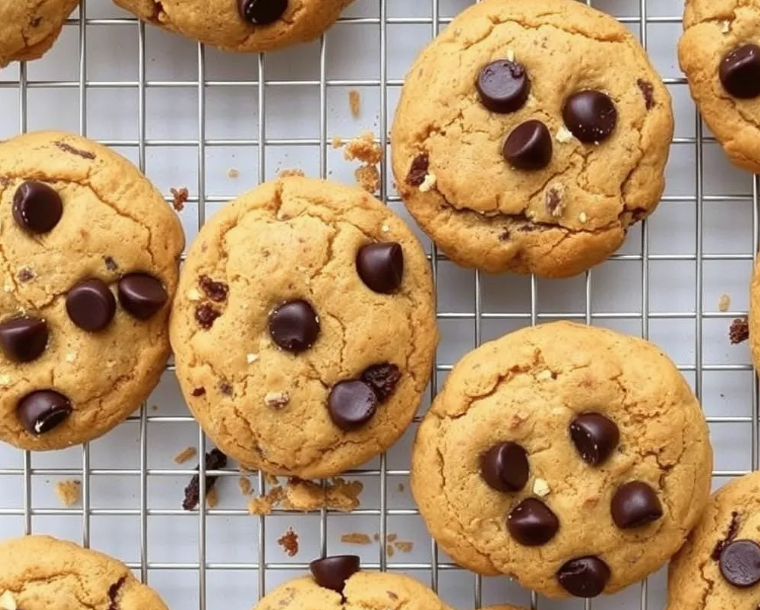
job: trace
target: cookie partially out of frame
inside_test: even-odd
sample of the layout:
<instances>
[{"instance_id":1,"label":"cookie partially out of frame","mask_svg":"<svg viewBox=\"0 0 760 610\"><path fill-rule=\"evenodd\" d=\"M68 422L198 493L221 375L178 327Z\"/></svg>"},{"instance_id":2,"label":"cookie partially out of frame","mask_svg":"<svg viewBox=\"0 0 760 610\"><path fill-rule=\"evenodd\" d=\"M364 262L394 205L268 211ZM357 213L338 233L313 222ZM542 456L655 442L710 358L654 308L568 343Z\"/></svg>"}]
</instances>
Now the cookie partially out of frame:
<instances>
[{"instance_id":1,"label":"cookie partially out of frame","mask_svg":"<svg viewBox=\"0 0 760 610\"><path fill-rule=\"evenodd\" d=\"M5 0L0 3L0 69L12 61L32 60L40 58L50 49L58 37L65 21L78 4L78 0Z\"/></svg>"}]
</instances>

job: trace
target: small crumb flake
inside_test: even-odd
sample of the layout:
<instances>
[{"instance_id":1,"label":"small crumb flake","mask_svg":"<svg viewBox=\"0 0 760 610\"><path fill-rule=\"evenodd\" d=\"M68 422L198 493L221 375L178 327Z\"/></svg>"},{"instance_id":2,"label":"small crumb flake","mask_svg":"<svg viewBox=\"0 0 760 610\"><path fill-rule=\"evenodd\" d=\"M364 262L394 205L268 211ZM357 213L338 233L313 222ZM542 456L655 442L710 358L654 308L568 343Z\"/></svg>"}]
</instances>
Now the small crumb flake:
<instances>
[{"instance_id":1,"label":"small crumb flake","mask_svg":"<svg viewBox=\"0 0 760 610\"><path fill-rule=\"evenodd\" d=\"M265 495L257 497L249 501L248 506L248 510L249 514L261 516L269 515L278 504L281 503L284 497L284 489L280 486L276 486Z\"/></svg>"},{"instance_id":2,"label":"small crumb flake","mask_svg":"<svg viewBox=\"0 0 760 610\"><path fill-rule=\"evenodd\" d=\"M357 137L346 143L344 149L344 160L349 161L358 160L366 164L377 165L383 160L383 149L381 145L375 142L375 134L371 131L365 131Z\"/></svg>"},{"instance_id":3,"label":"small crumb flake","mask_svg":"<svg viewBox=\"0 0 760 610\"><path fill-rule=\"evenodd\" d=\"M251 480L244 476L240 476L238 480L238 486L242 495L247 496L251 494L252 488Z\"/></svg>"},{"instance_id":4,"label":"small crumb flake","mask_svg":"<svg viewBox=\"0 0 760 610\"><path fill-rule=\"evenodd\" d=\"M414 547L414 543L410 541L396 541L394 544L395 549L403 553L410 553Z\"/></svg>"},{"instance_id":5,"label":"small crumb flake","mask_svg":"<svg viewBox=\"0 0 760 610\"><path fill-rule=\"evenodd\" d=\"M228 178L234 179L239 177L240 173L238 169L233 167L232 167L227 170L226 174Z\"/></svg>"},{"instance_id":6,"label":"small crumb flake","mask_svg":"<svg viewBox=\"0 0 760 610\"><path fill-rule=\"evenodd\" d=\"M514 50L510 49L509 48L506 52L506 57L509 62L514 62L515 60L515 54Z\"/></svg>"},{"instance_id":7,"label":"small crumb flake","mask_svg":"<svg viewBox=\"0 0 760 610\"><path fill-rule=\"evenodd\" d=\"M175 211L180 212L184 209L186 203L189 198L189 190L185 187L180 188L169 188L173 198L172 205Z\"/></svg>"},{"instance_id":8,"label":"small crumb flake","mask_svg":"<svg viewBox=\"0 0 760 610\"><path fill-rule=\"evenodd\" d=\"M437 178L435 174L429 172L425 177L423 181L419 186L419 191L425 193L423 192L428 192L434 188L437 182Z\"/></svg>"},{"instance_id":9,"label":"small crumb flake","mask_svg":"<svg viewBox=\"0 0 760 610\"><path fill-rule=\"evenodd\" d=\"M369 535L362 533L346 533L341 535L341 542L347 544L364 545L368 545L372 544L372 540Z\"/></svg>"},{"instance_id":10,"label":"small crumb flake","mask_svg":"<svg viewBox=\"0 0 760 610\"><path fill-rule=\"evenodd\" d=\"M290 557L293 557L297 555L299 551L299 538L297 533L290 526L287 531L277 540L277 542L283 550L284 553Z\"/></svg>"},{"instance_id":11,"label":"small crumb flake","mask_svg":"<svg viewBox=\"0 0 760 610\"><path fill-rule=\"evenodd\" d=\"M62 505L68 507L72 506L79 502L81 487L81 482L74 480L69 480L67 481L60 481L56 484L55 491Z\"/></svg>"},{"instance_id":12,"label":"small crumb flake","mask_svg":"<svg viewBox=\"0 0 760 610\"><path fill-rule=\"evenodd\" d=\"M278 178L295 177L304 177L305 173L302 169L296 168L288 168L278 171Z\"/></svg>"},{"instance_id":13,"label":"small crumb flake","mask_svg":"<svg viewBox=\"0 0 760 610\"><path fill-rule=\"evenodd\" d=\"M359 92L356 90L350 90L348 96L349 94L349 102L351 113L354 118L358 118L361 112L361 100Z\"/></svg>"},{"instance_id":14,"label":"small crumb flake","mask_svg":"<svg viewBox=\"0 0 760 610\"><path fill-rule=\"evenodd\" d=\"M395 555L395 551L394 547L390 544L386 544L386 553L388 557L392 557Z\"/></svg>"},{"instance_id":15,"label":"small crumb flake","mask_svg":"<svg viewBox=\"0 0 760 610\"><path fill-rule=\"evenodd\" d=\"M540 497L544 497L548 496L551 492L548 482L544 480L545 479L536 478L533 485L533 493Z\"/></svg>"},{"instance_id":16,"label":"small crumb flake","mask_svg":"<svg viewBox=\"0 0 760 610\"><path fill-rule=\"evenodd\" d=\"M405 486L403 483L399 483L397 487L397 491L402 494L405 490Z\"/></svg>"},{"instance_id":17,"label":"small crumb flake","mask_svg":"<svg viewBox=\"0 0 760 610\"><path fill-rule=\"evenodd\" d=\"M585 212L581 212L579 215L579 221L581 224L585 224L587 222L588 218Z\"/></svg>"},{"instance_id":18,"label":"small crumb flake","mask_svg":"<svg viewBox=\"0 0 760 610\"><path fill-rule=\"evenodd\" d=\"M381 182L379 169L374 165L363 165L355 170L354 174L357 181L363 190L373 195L379 191Z\"/></svg>"},{"instance_id":19,"label":"small crumb flake","mask_svg":"<svg viewBox=\"0 0 760 610\"><path fill-rule=\"evenodd\" d=\"M563 125L559 129L556 135L556 140L561 143L567 143L571 142L574 138L573 134Z\"/></svg>"},{"instance_id":20,"label":"small crumb flake","mask_svg":"<svg viewBox=\"0 0 760 610\"><path fill-rule=\"evenodd\" d=\"M218 492L216 486L208 491L206 499L206 504L207 508L211 509L215 508L218 504Z\"/></svg>"},{"instance_id":21,"label":"small crumb flake","mask_svg":"<svg viewBox=\"0 0 760 610\"><path fill-rule=\"evenodd\" d=\"M76 361L77 357L77 353L73 352L70 352L66 354L65 359L67 363L73 363Z\"/></svg>"},{"instance_id":22,"label":"small crumb flake","mask_svg":"<svg viewBox=\"0 0 760 610\"><path fill-rule=\"evenodd\" d=\"M197 302L201 300L202 300L202 296L199 290L195 288L191 288L188 292L187 295L188 299L192 302Z\"/></svg>"},{"instance_id":23,"label":"small crumb flake","mask_svg":"<svg viewBox=\"0 0 760 610\"><path fill-rule=\"evenodd\" d=\"M274 409L278 410L284 408L290 401L290 395L286 392L282 391L280 392L270 392L266 394L264 400L267 406Z\"/></svg>"},{"instance_id":24,"label":"small crumb flake","mask_svg":"<svg viewBox=\"0 0 760 610\"><path fill-rule=\"evenodd\" d=\"M394 533L390 533L392 534L388 534L386 538L387 542L391 543L396 541L398 539L398 535Z\"/></svg>"},{"instance_id":25,"label":"small crumb flake","mask_svg":"<svg viewBox=\"0 0 760 610\"><path fill-rule=\"evenodd\" d=\"M718 303L718 307L719 311L724 312L728 311L730 307L731 301L730 296L724 293L720 297Z\"/></svg>"},{"instance_id":26,"label":"small crumb flake","mask_svg":"<svg viewBox=\"0 0 760 610\"><path fill-rule=\"evenodd\" d=\"M195 447L188 446L176 455L175 454L174 461L177 464L183 464L197 455L197 451Z\"/></svg>"},{"instance_id":27,"label":"small crumb flake","mask_svg":"<svg viewBox=\"0 0 760 610\"><path fill-rule=\"evenodd\" d=\"M0 610L17 610L17 605L14 596L11 591L4 591L0 597Z\"/></svg>"},{"instance_id":28,"label":"small crumb flake","mask_svg":"<svg viewBox=\"0 0 760 610\"><path fill-rule=\"evenodd\" d=\"M733 320L729 330L729 337L731 344L735 345L746 341L749 337L749 331L748 320L745 316L744 318L738 318Z\"/></svg>"},{"instance_id":29,"label":"small crumb flake","mask_svg":"<svg viewBox=\"0 0 760 610\"><path fill-rule=\"evenodd\" d=\"M246 361L248 364L252 364L256 362L259 358L258 354L253 353L249 353L246 357Z\"/></svg>"},{"instance_id":30,"label":"small crumb flake","mask_svg":"<svg viewBox=\"0 0 760 610\"><path fill-rule=\"evenodd\" d=\"M727 20L726 20L722 22L721 32L725 34L730 32L731 26L731 22Z\"/></svg>"},{"instance_id":31,"label":"small crumb flake","mask_svg":"<svg viewBox=\"0 0 760 610\"><path fill-rule=\"evenodd\" d=\"M341 148L344 144L344 143L343 139L339 136L333 136L333 137L331 141L331 145L333 149L337 149Z\"/></svg>"}]
</instances>

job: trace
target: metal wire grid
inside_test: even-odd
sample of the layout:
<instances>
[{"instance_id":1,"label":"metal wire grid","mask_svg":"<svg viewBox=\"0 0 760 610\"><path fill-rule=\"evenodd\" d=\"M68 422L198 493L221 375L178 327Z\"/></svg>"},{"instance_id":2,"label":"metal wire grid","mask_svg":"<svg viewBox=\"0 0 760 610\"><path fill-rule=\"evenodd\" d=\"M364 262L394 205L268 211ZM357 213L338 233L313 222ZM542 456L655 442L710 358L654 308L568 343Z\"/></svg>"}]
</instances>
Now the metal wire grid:
<instances>
[{"instance_id":1,"label":"metal wire grid","mask_svg":"<svg viewBox=\"0 0 760 610\"><path fill-rule=\"evenodd\" d=\"M197 47L197 81L149 81L146 77L145 24L129 18L107 19L87 19L87 3L82 0L78 19L71 19L66 26L78 28L78 81L28 81L26 66L21 63L18 80L0 83L0 88L18 88L20 133L28 131L28 91L35 88L74 88L78 91L79 131L83 136L88 134L87 90L91 88L128 88L138 90L138 140L101 140L105 145L137 147L140 170L145 170L147 147L172 146L197 148L199 197L188 200L198 204L197 218L198 228L205 223L208 203L223 202L228 198L206 196L206 151L208 146L257 146L258 156L258 180L265 181L267 147L319 145L319 176L327 177L328 128L327 123L327 88L337 86L380 87L379 141L385 151L388 146L388 88L401 86L402 81L388 78L387 53L389 24L429 24L432 38L450 19L441 18L441 0L418 0L430 3L430 18L394 18L388 16L388 0L379 0L379 18L344 18L341 22L376 25L380 33L379 79L328 79L326 75L326 36L319 41L319 81L267 80L265 55L258 55L258 78L253 81L214 81L206 78L206 54L203 44ZM438 320L471 320L474 324L474 343L480 346L484 319L516 320L533 325L544 319L573 318L588 322L631 318L640 321L640 335L648 339L651 319L695 320L695 363L679 367L684 371L694 373L694 390L701 399L704 371L752 371L751 364L704 364L702 321L712 318L732 318L745 312L705 312L703 296L704 261L754 260L758 242L758 179L753 177L751 195L708 195L704 193L704 143L715 140L703 134L702 122L697 115L694 138L675 138L674 144L695 146L696 158L694 173L696 196L664 196L663 201L693 203L696 226L695 254L650 254L648 224L643 222L640 242L641 254L617 254L612 259L640 262L641 311L608 313L592 311L593 270L585 274L585 311L578 313L538 313L538 280L530 278L530 311L515 313L483 312L482 280L480 272L474 272L474 312L437 311ZM258 517L258 562L249 563L215 563L207 561L207 515L243 515L246 510L208 509L202 501L198 513L198 562L178 563L149 562L148 554L148 515L184 515L182 510L149 508L148 501L148 476L188 475L186 470L148 468L147 422L193 422L190 416L151 416L145 404L132 419L139 421L140 469L96 469L91 466L89 445L82 447L81 469L32 468L30 452L23 452L23 468L0 468L0 475L23 476L23 509L0 509L0 516L22 516L24 533L32 533L32 516L80 514L83 546L89 546L91 516L139 515L140 519L140 562L128 564L147 582L149 570L189 570L197 572L200 610L207 609L207 573L211 570L256 571L260 598L265 594L268 570L305 570L307 563L278 563L267 561L266 537L267 517ZM319 87L319 138L278 139L266 137L266 87L291 87L297 85L313 85ZM135 28L138 39L138 81L98 81L87 79L87 26L118 26ZM206 138L206 91L209 87L256 86L258 110L258 140ZM197 89L198 116L198 140L163 140L146 138L146 92L147 88L193 87ZM752 202L752 252L739 254L708 254L703 249L703 203L730 200ZM651 261L692 261L696 267L695 312L650 312L650 265ZM32 499L32 475L82 476L82 509L35 509ZM140 493L138 509L100 509L90 506L91 477L113 475L139 475ZM380 480L380 509L360 508L354 514L375 516L378 520L380 540L386 540L389 516L417 515L417 510L388 508L388 477L408 475L408 470L388 468L384 454L377 469L352 471L347 474L377 476ZM442 572L460 569L456 565L440 560L436 543L431 543L429 563L394 563L389 567L385 544L380 543L377 563L364 564L368 569L429 570L431 588L438 590ZM751 416L708 416L709 424L738 423L751 425L751 467L758 468L758 384L753 380ZM680 23L680 16L655 17L648 14L647 0L630 0L639 7L638 17L619 18L624 23L639 27L641 43L647 48L647 27L656 23ZM388 190L388 163L381 164L381 200L398 203L399 198ZM237 476L237 471L206 471L202 459L200 465L200 495L205 498L206 476ZM327 511L322 509L319 521L320 551L327 552ZM475 576L472 597L476 609L482 607L482 578ZM439 262L446 259L432 245L431 262L435 282L439 280ZM640 584L640 609L651 608L646 581ZM715 470L714 477L725 478L744 474L744 470ZM207 446L202 431L198 432L198 454L203 455ZM683 78L664 79L669 86L685 86ZM437 374L433 376L430 388L431 400L438 390ZM447 372L452 366L435 361L435 372ZM259 490L263 495L267 485L262 473L258 473ZM579 601L574 606L592 609L591 600ZM538 609L539 599L533 592L530 607Z\"/></svg>"}]
</instances>

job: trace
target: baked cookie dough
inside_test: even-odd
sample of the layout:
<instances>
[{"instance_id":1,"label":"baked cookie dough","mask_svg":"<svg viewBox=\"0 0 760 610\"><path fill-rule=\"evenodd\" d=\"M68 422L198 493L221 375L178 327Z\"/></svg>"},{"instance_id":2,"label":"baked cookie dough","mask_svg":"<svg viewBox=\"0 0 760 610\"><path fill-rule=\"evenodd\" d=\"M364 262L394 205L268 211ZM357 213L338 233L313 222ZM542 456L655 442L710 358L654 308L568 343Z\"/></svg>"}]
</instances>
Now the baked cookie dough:
<instances>
[{"instance_id":1,"label":"baked cookie dough","mask_svg":"<svg viewBox=\"0 0 760 610\"><path fill-rule=\"evenodd\" d=\"M13 61L33 60L42 57L52 46L58 37L65 21L78 4L78 0L5 0L0 3L0 69Z\"/></svg>"},{"instance_id":2,"label":"baked cookie dough","mask_svg":"<svg viewBox=\"0 0 760 610\"><path fill-rule=\"evenodd\" d=\"M92 440L106 433L133 412L156 386L169 354L168 328L169 302L176 288L179 256L185 242L177 217L146 178L125 159L106 148L80 137L57 132L39 132L0 142L0 407L0 439L23 449L40 450L58 449Z\"/></svg>"},{"instance_id":3,"label":"baked cookie dough","mask_svg":"<svg viewBox=\"0 0 760 610\"><path fill-rule=\"evenodd\" d=\"M128 567L119 561L103 554L46 536L29 536L0 543L0 610L49 610L54 607L69 610L167 610L166 606L155 592L135 579Z\"/></svg>"},{"instance_id":4,"label":"baked cookie dough","mask_svg":"<svg viewBox=\"0 0 760 610\"><path fill-rule=\"evenodd\" d=\"M679 64L687 77L691 93L705 121L733 163L754 173L760 172L760 45L760 0L687 0L684 15L684 32L678 47Z\"/></svg>"},{"instance_id":5,"label":"baked cookie dough","mask_svg":"<svg viewBox=\"0 0 760 610\"><path fill-rule=\"evenodd\" d=\"M401 219L366 192L334 183L299 177L290 177L267 183L230 204L204 226L187 257L171 319L171 341L174 348L178 378L190 409L219 448L248 468L308 479L332 476L361 463L391 446L411 423L429 378L437 340L433 286L429 264L420 244Z\"/></svg>"},{"instance_id":6,"label":"baked cookie dough","mask_svg":"<svg viewBox=\"0 0 760 610\"><path fill-rule=\"evenodd\" d=\"M712 460L708 429L696 398L672 362L653 344L604 329L560 322L520 330L477 348L457 363L419 428L413 451L411 479L413 495L432 535L452 558L464 567L485 575L505 574L550 597L590 597L619 590L657 570L674 555L697 522L709 496Z\"/></svg>"},{"instance_id":7,"label":"baked cookie dough","mask_svg":"<svg viewBox=\"0 0 760 610\"><path fill-rule=\"evenodd\" d=\"M668 610L722 610L728 608L740 610L755 610L760 604L760 472L756 472L732 481L712 496L699 524L670 566L668 594Z\"/></svg>"},{"instance_id":8,"label":"baked cookie dough","mask_svg":"<svg viewBox=\"0 0 760 610\"><path fill-rule=\"evenodd\" d=\"M298 579L285 583L263 598L253 610L343 610L358 609L407 610L451 610L431 590L412 579L402 575L360 571L359 556L334 556L315 561L310 564L312 576Z\"/></svg>"},{"instance_id":9,"label":"baked cookie dough","mask_svg":"<svg viewBox=\"0 0 760 610\"><path fill-rule=\"evenodd\" d=\"M749 341L755 368L760 371L760 263L757 263L754 269L750 287L750 303L748 320L749 336Z\"/></svg>"},{"instance_id":10,"label":"baked cookie dough","mask_svg":"<svg viewBox=\"0 0 760 610\"><path fill-rule=\"evenodd\" d=\"M536 273L548 277L565 277L577 274L604 260L622 244L629 225L649 215L656 207L664 188L664 170L674 127L669 94L642 49L624 25L581 2L506 0L485 0L463 11L419 57L406 78L392 132L393 168L399 192L418 223L448 256L461 265L496 272Z\"/></svg>"},{"instance_id":11,"label":"baked cookie dough","mask_svg":"<svg viewBox=\"0 0 760 610\"><path fill-rule=\"evenodd\" d=\"M257 52L270 51L317 38L335 22L344 8L354 0L161 0L114 0L117 5L133 13L141 19L182 35L227 51L240 52Z\"/></svg>"}]
</instances>

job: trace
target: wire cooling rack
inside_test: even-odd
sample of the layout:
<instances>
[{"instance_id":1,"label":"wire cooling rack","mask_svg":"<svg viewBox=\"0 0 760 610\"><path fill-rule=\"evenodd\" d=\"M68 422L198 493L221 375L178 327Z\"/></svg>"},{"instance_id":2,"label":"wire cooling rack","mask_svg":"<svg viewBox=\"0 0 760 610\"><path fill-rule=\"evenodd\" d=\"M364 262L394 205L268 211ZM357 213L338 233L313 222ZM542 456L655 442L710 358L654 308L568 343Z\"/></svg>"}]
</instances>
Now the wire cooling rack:
<instances>
[{"instance_id":1,"label":"wire cooling rack","mask_svg":"<svg viewBox=\"0 0 760 610\"><path fill-rule=\"evenodd\" d=\"M370 128L384 147L405 72L422 46L473 0L358 0L320 42L265 56L224 54L139 23L104 0L87 0L67 24L55 49L41 61L0 70L0 138L31 130L55 128L86 134L131 158L168 195L170 187L188 187L191 196L180 216L190 242L203 222L226 201L285 168L302 168L310 175L353 182L353 169L330 144L333 136L348 138ZM71 539L121 558L175 608L248 609L273 586L304 571L309 561L322 553L359 553L366 568L404 572L437 589L446 602L463 609L505 602L536 608L661 609L666 601L664 571L616 596L592 601L549 602L521 589L505 578L479 578L457 567L429 539L408 491L409 452L416 424L388 454L345 476L364 483L361 507L349 515L325 511L301 515L277 511L266 517L248 516L235 468L201 474L218 476L219 506L188 512L181 510L182 491L196 462L176 466L172 456L190 444L201 454L209 448L183 403L170 365L157 390L139 412L104 438L82 448L35 455L0 446L0 537L41 531ZM523 326L565 317L650 338L673 356L704 404L716 452L715 487L758 466L757 388L746 345L731 347L726 334L731 320L748 310L748 286L758 235L757 179L730 166L699 119L675 59L682 11L681 0L587 0L589 4L616 16L642 40L674 97L676 132L662 205L650 221L633 228L623 249L607 262L581 277L556 282L516 276L494 277L455 267L426 241L438 290L438 320L443 336L424 410L459 356L488 339ZM81 480L81 503L64 509L53 492L56 481ZM291 559L276 541L290 526L300 537L300 552ZM407 218L383 163L381 197ZM363 104L360 118L350 116L348 91L359 90ZM358 547L341 541L345 533L365 533L373 543ZM262 475L251 475L257 495L269 488ZM413 542L403 553L385 540ZM717 306L723 294L732 298L728 312Z\"/></svg>"}]
</instances>

